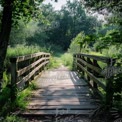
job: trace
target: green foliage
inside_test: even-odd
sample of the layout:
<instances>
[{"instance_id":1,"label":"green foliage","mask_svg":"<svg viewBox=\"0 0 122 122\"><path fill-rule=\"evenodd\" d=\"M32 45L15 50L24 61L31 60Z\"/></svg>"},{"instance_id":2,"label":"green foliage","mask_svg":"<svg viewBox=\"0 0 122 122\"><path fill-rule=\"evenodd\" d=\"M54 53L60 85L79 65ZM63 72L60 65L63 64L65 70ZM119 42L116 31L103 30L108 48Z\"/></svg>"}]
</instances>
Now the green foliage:
<instances>
[{"instance_id":1,"label":"green foliage","mask_svg":"<svg viewBox=\"0 0 122 122\"><path fill-rule=\"evenodd\" d=\"M11 77L9 73L8 75L7 72L4 72L3 75L3 79L2 88L5 88L10 82Z\"/></svg>"},{"instance_id":2,"label":"green foliage","mask_svg":"<svg viewBox=\"0 0 122 122\"><path fill-rule=\"evenodd\" d=\"M21 118L15 115L9 115L4 118L2 118L0 122L28 122L23 118Z\"/></svg>"},{"instance_id":3,"label":"green foliage","mask_svg":"<svg viewBox=\"0 0 122 122\"><path fill-rule=\"evenodd\" d=\"M0 112L0 116L5 116L12 110L23 109L21 110L25 109L28 104L28 99L31 95L32 90L34 90L38 87L37 86L33 80L29 85L29 87L22 91L17 91L17 93L15 101L14 100L11 104L11 86L7 84L7 86L3 88L1 93L0 94L0 106L1 110Z\"/></svg>"},{"instance_id":4,"label":"green foliage","mask_svg":"<svg viewBox=\"0 0 122 122\"><path fill-rule=\"evenodd\" d=\"M114 45L112 45L107 48L109 49L104 49L102 50L102 54L108 57L119 58L121 58L122 56L122 45L118 46Z\"/></svg>"},{"instance_id":5,"label":"green foliage","mask_svg":"<svg viewBox=\"0 0 122 122\"><path fill-rule=\"evenodd\" d=\"M40 11L39 6L43 0L26 0L22 1L18 0L14 0L12 6L13 4L13 11L12 9L13 13L12 20L13 20L13 24L14 26L18 25L18 20L23 19L25 23L29 22L31 19L32 18L36 19L34 18L39 18L43 19L42 18L44 19ZM3 5L4 7L4 4Z\"/></svg>"},{"instance_id":6,"label":"green foliage","mask_svg":"<svg viewBox=\"0 0 122 122\"><path fill-rule=\"evenodd\" d=\"M68 53L64 53L61 57L62 63L65 67L66 65L71 71L72 69L73 62L73 58L72 54Z\"/></svg>"},{"instance_id":7,"label":"green foliage","mask_svg":"<svg viewBox=\"0 0 122 122\"><path fill-rule=\"evenodd\" d=\"M34 36L34 34L38 31L39 27L38 26L38 22L33 20L32 20L26 24L22 21L24 20L19 20L18 22L18 26L17 27L13 27L11 32L10 39L10 43L9 41L10 46L14 46L18 44L23 44L27 43L27 38L32 37L30 36Z\"/></svg>"},{"instance_id":8,"label":"green foliage","mask_svg":"<svg viewBox=\"0 0 122 122\"><path fill-rule=\"evenodd\" d=\"M12 107L15 108L25 109L28 104L27 97L29 97L31 94L31 90L28 88L23 91L17 93L17 97L14 103L13 105L12 103Z\"/></svg>"},{"instance_id":9,"label":"green foliage","mask_svg":"<svg viewBox=\"0 0 122 122\"><path fill-rule=\"evenodd\" d=\"M74 2L67 1L67 2L66 6L62 8L60 12L55 11L51 4L45 5L42 4L40 7L40 10L37 10L41 13L42 17L43 18L37 18L36 22L32 17L30 21L25 24L24 22L26 22L21 18L19 20L19 22L17 19L18 24L17 28L12 28L10 39L10 46L15 46L18 44L37 45L41 46L42 47L46 47L46 49L50 49L51 51L55 51L62 50L62 49L66 51L70 44L72 38L74 38L79 32L84 31L85 34L91 34L95 32L95 28L94 24L96 21L96 25L99 26L100 24L94 17L88 16L87 15L84 10L82 6L79 2L80 1L72 1ZM22 10L27 8L26 7L30 4L28 4L30 0L29 1L25 1ZM15 11L19 11L20 9L20 1L18 2L16 1L17 2L16 9ZM28 13L28 11L31 6L30 6L27 11L27 15ZM16 15L19 16L21 17L21 15ZM22 13L23 11L19 12ZM33 5L32 2L31 5Z\"/></svg>"},{"instance_id":10,"label":"green foliage","mask_svg":"<svg viewBox=\"0 0 122 122\"><path fill-rule=\"evenodd\" d=\"M9 87L4 87L6 88L3 88L1 93L0 94L0 104L1 102L0 106L1 105L5 104L3 103L10 98L10 95L11 91ZM1 107L2 107L3 106L1 106Z\"/></svg>"},{"instance_id":11,"label":"green foliage","mask_svg":"<svg viewBox=\"0 0 122 122\"><path fill-rule=\"evenodd\" d=\"M65 66L70 69L72 69L73 58L72 54L68 53L60 53L59 55L59 53L56 55L51 57L50 64L49 62L48 68L51 68L49 69L53 68L57 68L63 65L64 66Z\"/></svg>"},{"instance_id":12,"label":"green foliage","mask_svg":"<svg viewBox=\"0 0 122 122\"><path fill-rule=\"evenodd\" d=\"M56 68L60 67L61 63L61 61L59 57L51 57L50 62L48 65L48 68L53 69L51 68Z\"/></svg>"},{"instance_id":13,"label":"green foliage","mask_svg":"<svg viewBox=\"0 0 122 122\"><path fill-rule=\"evenodd\" d=\"M5 115L11 111L11 102L10 101L11 91L10 87L6 86L8 87L3 88L1 93L0 94L0 108L1 108L0 112L0 116L1 116Z\"/></svg>"},{"instance_id":14,"label":"green foliage","mask_svg":"<svg viewBox=\"0 0 122 122\"><path fill-rule=\"evenodd\" d=\"M85 35L84 32L80 32L74 39L73 37L72 43L71 41L70 47L68 51L72 53L76 53L80 52L84 53L85 52L90 53L88 52L92 49L90 49L90 44L92 44L95 40L96 37L93 35Z\"/></svg>"},{"instance_id":15,"label":"green foliage","mask_svg":"<svg viewBox=\"0 0 122 122\"><path fill-rule=\"evenodd\" d=\"M37 88L37 84L33 81L31 81L29 85L29 89L32 90L38 89Z\"/></svg>"},{"instance_id":16,"label":"green foliage","mask_svg":"<svg viewBox=\"0 0 122 122\"><path fill-rule=\"evenodd\" d=\"M22 91L19 91L18 90L16 99L12 105L13 109L19 108L20 109L25 109L28 104L29 100L28 102L28 99L31 95L32 90L35 90L37 87L36 83L33 81L31 81L31 82L28 87L27 89L26 87L26 89Z\"/></svg>"},{"instance_id":17,"label":"green foliage","mask_svg":"<svg viewBox=\"0 0 122 122\"><path fill-rule=\"evenodd\" d=\"M87 9L89 12L91 9L92 13L93 11L97 12L96 11L100 13L101 14L108 16L107 18L110 18L107 20L111 23L118 24L118 25L122 25L122 21L121 10L122 1L120 0L111 0L113 1L107 0L83 0L81 1L82 3ZM110 16L109 13L113 14Z\"/></svg>"},{"instance_id":18,"label":"green foliage","mask_svg":"<svg viewBox=\"0 0 122 122\"><path fill-rule=\"evenodd\" d=\"M71 54L75 53L79 53L80 51L80 45L78 43L77 44L75 40L72 40L72 41L69 47L68 52L73 53Z\"/></svg>"},{"instance_id":19,"label":"green foliage","mask_svg":"<svg viewBox=\"0 0 122 122\"><path fill-rule=\"evenodd\" d=\"M106 34L101 36L101 35L98 37L97 38L96 43L95 41L94 47L96 51L101 51L102 49L106 49L110 48L111 45L115 45L115 47L118 46L119 47L121 43L122 38L122 34L121 30L117 29L114 29L106 31Z\"/></svg>"},{"instance_id":20,"label":"green foliage","mask_svg":"<svg viewBox=\"0 0 122 122\"><path fill-rule=\"evenodd\" d=\"M44 52L42 51L47 52L49 52L44 48L46 47L41 47L34 45L36 46L19 45L14 46L16 47L9 47L7 51L7 57L18 56L23 55L30 54L38 52Z\"/></svg>"}]
</instances>

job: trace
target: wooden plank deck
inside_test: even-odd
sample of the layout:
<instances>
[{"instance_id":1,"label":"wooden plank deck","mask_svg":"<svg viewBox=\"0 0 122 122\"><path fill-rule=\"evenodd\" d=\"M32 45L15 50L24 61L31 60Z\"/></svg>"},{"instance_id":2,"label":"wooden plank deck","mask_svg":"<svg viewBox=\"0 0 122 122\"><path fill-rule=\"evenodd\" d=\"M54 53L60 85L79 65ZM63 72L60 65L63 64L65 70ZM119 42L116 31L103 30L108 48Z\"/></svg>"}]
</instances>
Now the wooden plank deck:
<instances>
[{"instance_id":1,"label":"wooden plank deck","mask_svg":"<svg viewBox=\"0 0 122 122\"><path fill-rule=\"evenodd\" d=\"M84 80L79 78L76 72L67 70L63 67L61 67L61 68L53 70L46 71L39 76L36 81L37 85L38 83L38 87L34 92L33 90L32 97L28 100L30 101L26 111L21 114L26 115L68 115L88 115L92 114L94 110L98 107L97 102L98 100L91 97L89 88L87 84Z\"/></svg>"}]
</instances>

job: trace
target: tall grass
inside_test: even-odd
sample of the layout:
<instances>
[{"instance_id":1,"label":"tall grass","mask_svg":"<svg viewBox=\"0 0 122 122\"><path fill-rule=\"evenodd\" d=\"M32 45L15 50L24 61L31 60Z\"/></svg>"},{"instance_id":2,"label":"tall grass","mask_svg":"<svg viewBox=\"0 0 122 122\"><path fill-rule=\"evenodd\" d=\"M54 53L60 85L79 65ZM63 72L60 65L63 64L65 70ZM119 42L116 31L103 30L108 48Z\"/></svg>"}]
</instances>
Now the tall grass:
<instances>
[{"instance_id":1,"label":"tall grass","mask_svg":"<svg viewBox=\"0 0 122 122\"><path fill-rule=\"evenodd\" d=\"M73 58L72 54L68 53L64 53L61 57L62 63L65 67L66 65L71 71L73 63Z\"/></svg>"},{"instance_id":2,"label":"tall grass","mask_svg":"<svg viewBox=\"0 0 122 122\"><path fill-rule=\"evenodd\" d=\"M8 115L11 111L14 111L20 109L18 110L22 110L26 109L26 105L27 106L29 102L28 98L30 98L32 90L33 90L37 88L37 85L33 82L32 81L29 85L29 87L22 91L20 91L18 90L16 94L16 98L12 103L11 100L11 88L7 87L5 87L2 91L2 93L0 93L0 108L1 108L0 112L0 116L4 116Z\"/></svg>"},{"instance_id":3,"label":"tall grass","mask_svg":"<svg viewBox=\"0 0 122 122\"><path fill-rule=\"evenodd\" d=\"M32 89L33 90L35 90L37 86L33 80L29 85L27 89L26 87L26 89L22 91L18 91L17 94L17 96L14 104L12 104L13 106L11 107L15 108L18 107L20 109L25 109L29 102L27 98L30 98L31 96Z\"/></svg>"},{"instance_id":4,"label":"tall grass","mask_svg":"<svg viewBox=\"0 0 122 122\"><path fill-rule=\"evenodd\" d=\"M50 64L49 63L48 68L52 68L50 69L54 68L57 68L63 65L70 69L71 70L72 70L73 58L72 54L70 53L63 53L61 54L62 53L56 55L51 57Z\"/></svg>"},{"instance_id":5,"label":"tall grass","mask_svg":"<svg viewBox=\"0 0 122 122\"><path fill-rule=\"evenodd\" d=\"M19 45L16 45L16 47L9 47L7 51L7 57L17 56L22 55L30 54L38 52L49 52L49 50L47 50L44 46L43 48L35 45L36 46Z\"/></svg>"},{"instance_id":6,"label":"tall grass","mask_svg":"<svg viewBox=\"0 0 122 122\"><path fill-rule=\"evenodd\" d=\"M60 59L60 58L52 56L50 60L50 64L49 62L48 67L49 69L56 68L60 67L62 63Z\"/></svg>"}]
</instances>

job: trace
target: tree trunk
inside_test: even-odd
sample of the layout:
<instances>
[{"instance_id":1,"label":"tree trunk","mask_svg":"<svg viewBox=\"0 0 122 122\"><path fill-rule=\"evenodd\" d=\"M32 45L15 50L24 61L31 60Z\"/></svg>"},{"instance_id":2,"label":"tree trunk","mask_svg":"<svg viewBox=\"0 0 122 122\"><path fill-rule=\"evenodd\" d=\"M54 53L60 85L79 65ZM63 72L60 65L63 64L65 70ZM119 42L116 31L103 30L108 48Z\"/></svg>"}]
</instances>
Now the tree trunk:
<instances>
[{"instance_id":1,"label":"tree trunk","mask_svg":"<svg viewBox=\"0 0 122 122\"><path fill-rule=\"evenodd\" d=\"M11 30L12 22L12 11L13 1L15 0L4 0L4 5L1 24L0 40L0 88L1 86L1 85L3 77L4 65L4 61L6 56L7 48L9 40Z\"/></svg>"}]
</instances>

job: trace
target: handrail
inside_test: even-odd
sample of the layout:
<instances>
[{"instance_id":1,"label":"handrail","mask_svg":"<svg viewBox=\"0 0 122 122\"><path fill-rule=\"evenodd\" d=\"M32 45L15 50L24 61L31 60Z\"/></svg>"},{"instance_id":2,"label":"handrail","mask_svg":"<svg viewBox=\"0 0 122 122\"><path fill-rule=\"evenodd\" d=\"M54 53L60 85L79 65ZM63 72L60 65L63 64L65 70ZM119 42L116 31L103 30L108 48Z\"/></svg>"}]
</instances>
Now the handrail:
<instances>
[{"instance_id":1,"label":"handrail","mask_svg":"<svg viewBox=\"0 0 122 122\"><path fill-rule=\"evenodd\" d=\"M33 79L34 79L35 75L36 75L43 70L48 63L49 63L50 57L50 53L39 52L39 53L32 54L28 55L20 56L10 58L11 66L11 84L13 89L11 90L15 90L16 88L20 90L22 90L29 85L29 81ZM15 91L13 91L12 94L12 99L15 99Z\"/></svg>"},{"instance_id":2,"label":"handrail","mask_svg":"<svg viewBox=\"0 0 122 122\"><path fill-rule=\"evenodd\" d=\"M92 89L93 93L98 95L102 98L104 98L104 96L101 91L100 89L102 89L106 94L105 100L107 105L112 105L113 97L114 92L112 88L113 88L113 76L109 77L109 74L104 74L106 73L110 73L108 72L104 72L104 71L106 68L114 66L114 65L116 61L116 59L112 58L105 57L101 56L90 55L86 54L75 54L73 55L74 59L74 67L83 78L86 79L86 80ZM100 66L100 63L104 65L104 67ZM104 84L101 80L102 78L105 82Z\"/></svg>"}]
</instances>

